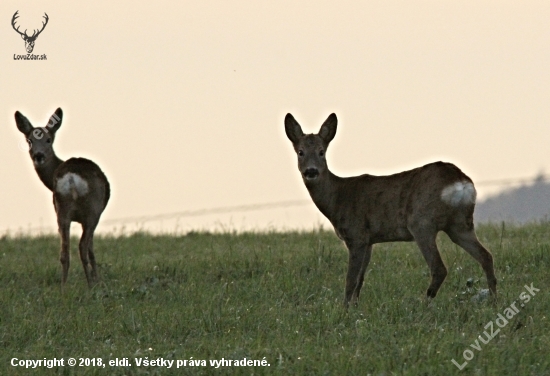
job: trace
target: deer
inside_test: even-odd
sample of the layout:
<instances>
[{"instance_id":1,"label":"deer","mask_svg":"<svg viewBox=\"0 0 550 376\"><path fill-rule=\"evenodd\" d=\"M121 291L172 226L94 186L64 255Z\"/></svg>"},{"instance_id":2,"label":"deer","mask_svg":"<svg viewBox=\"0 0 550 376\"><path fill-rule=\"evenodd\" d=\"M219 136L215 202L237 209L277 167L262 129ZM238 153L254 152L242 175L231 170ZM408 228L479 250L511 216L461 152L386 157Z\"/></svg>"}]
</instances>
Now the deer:
<instances>
[{"instance_id":1,"label":"deer","mask_svg":"<svg viewBox=\"0 0 550 376\"><path fill-rule=\"evenodd\" d=\"M28 36L25 29L25 32L20 32L18 26L16 29L16 19L19 18L18 11L16 11L12 18L11 24L14 30L21 35L22 38L25 42L25 46L27 53L32 53L33 51L36 39L44 29L47 24L49 19L48 14L44 13L45 22L42 22L42 28L39 30L33 30L33 36Z\"/></svg>"},{"instance_id":2,"label":"deer","mask_svg":"<svg viewBox=\"0 0 550 376\"><path fill-rule=\"evenodd\" d=\"M364 175L340 178L329 170L325 153L337 130L337 117L333 112L325 121L317 134L304 134L301 127L289 112L284 119L285 131L297 155L299 172L313 202L320 211L331 223L337 236L344 242L349 254L345 288L344 306L357 305L374 244L401 241L416 242L431 272L431 282L426 292L428 300L435 298L448 273L436 244L436 236L441 231L445 232L453 242L462 248L480 263L485 273L491 295L496 298L497 291L492 254L479 242L474 228L473 215L477 193L472 180L453 164L439 161L410 170L385 176Z\"/></svg>"},{"instance_id":3,"label":"deer","mask_svg":"<svg viewBox=\"0 0 550 376\"><path fill-rule=\"evenodd\" d=\"M98 165L92 161L84 158L71 158L66 161L61 160L52 149L56 134L62 124L63 116L62 108L58 108L50 118L46 127L33 127L29 120L19 111L15 112L15 119L18 130L24 134L29 146L29 151L35 170L43 184L53 193L53 202L57 218L58 229L61 240L60 260L62 267L62 286L66 285L70 263L70 222L80 223L82 227L82 234L79 245L79 253L89 287L93 286L98 280L97 270L93 246L94 233L103 212L110 198L110 185L105 175Z\"/></svg>"}]
</instances>

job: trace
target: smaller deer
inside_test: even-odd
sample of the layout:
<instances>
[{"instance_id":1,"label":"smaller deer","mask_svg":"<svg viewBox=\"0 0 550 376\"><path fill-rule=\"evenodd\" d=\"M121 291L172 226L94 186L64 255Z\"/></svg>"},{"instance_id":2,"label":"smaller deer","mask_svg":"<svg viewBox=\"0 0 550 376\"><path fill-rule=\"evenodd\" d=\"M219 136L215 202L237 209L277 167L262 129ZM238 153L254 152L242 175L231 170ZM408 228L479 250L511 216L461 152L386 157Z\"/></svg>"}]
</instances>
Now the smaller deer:
<instances>
[{"instance_id":1,"label":"smaller deer","mask_svg":"<svg viewBox=\"0 0 550 376\"><path fill-rule=\"evenodd\" d=\"M349 252L349 258L344 301L345 306L357 302L371 256L373 244L397 241L416 241L431 271L431 283L427 291L428 298L434 298L447 275L447 271L436 244L436 237L439 231L445 231L452 241L467 251L482 267L485 272L491 293L496 296L496 278L494 272L492 255L478 240L474 229L473 218L476 196L476 192L472 180L451 163L436 162L411 170L387 176L362 175L344 178L334 175L328 168L325 155L329 144L336 134L337 118L335 114L331 114L321 127L318 134L304 134L300 126L291 114L285 116L285 130L298 156L298 167L313 202L332 224L338 237L343 240Z\"/></svg>"},{"instance_id":2,"label":"smaller deer","mask_svg":"<svg viewBox=\"0 0 550 376\"><path fill-rule=\"evenodd\" d=\"M27 53L32 53L34 48L35 42L37 38L47 25L49 18L47 14L44 15L45 22L42 23L42 28L39 30L34 29L32 36L27 35L26 30L24 32L20 32L18 27L16 27L16 19L19 18L18 11L16 11L12 18L12 26L15 31L20 34L22 38L25 42L25 46Z\"/></svg>"},{"instance_id":3,"label":"smaller deer","mask_svg":"<svg viewBox=\"0 0 550 376\"><path fill-rule=\"evenodd\" d=\"M80 257L89 287L98 280L95 258L93 250L93 236L101 215L105 208L110 196L110 185L102 170L92 161L82 158L74 158L64 161L58 158L52 148L56 133L61 126L63 115L62 108L58 108L50 118L47 126L34 128L26 117L17 111L15 117L17 127L25 136L29 145L29 152L36 171L40 179L53 193L53 201L56 213L61 243L60 261L63 267L62 285L66 284L70 262L70 223L74 221L81 224L83 231L79 246Z\"/></svg>"}]
</instances>

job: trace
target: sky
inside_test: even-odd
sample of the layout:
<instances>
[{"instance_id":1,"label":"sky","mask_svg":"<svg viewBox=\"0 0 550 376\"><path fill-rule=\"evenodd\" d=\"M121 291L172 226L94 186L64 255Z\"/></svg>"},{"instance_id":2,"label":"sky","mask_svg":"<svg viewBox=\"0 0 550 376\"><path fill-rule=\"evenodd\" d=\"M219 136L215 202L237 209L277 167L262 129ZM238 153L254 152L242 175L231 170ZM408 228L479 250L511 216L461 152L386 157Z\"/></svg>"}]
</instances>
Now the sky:
<instances>
[{"instance_id":1,"label":"sky","mask_svg":"<svg viewBox=\"0 0 550 376\"><path fill-rule=\"evenodd\" d=\"M170 232L212 229L312 229L328 223L313 205L298 172L295 153L284 131L284 115L292 112L306 133L316 133L327 116L334 111L339 119L338 131L326 155L331 171L340 176L392 174L441 159L456 164L476 182L532 176L550 169L550 1L487 1L286 1L268 2L253 0L182 2L171 1L95 2L3 0L0 4L0 194L0 232L26 232L37 228L56 229L51 192L39 181L14 120L15 110L24 113L35 126L44 126L57 107L64 109L64 121L56 136L55 149L59 158L86 157L100 165L111 183L112 195L97 231L112 232L139 229ZM13 56L25 54L24 42L12 28L10 19L18 9L20 30L39 28L45 11L50 21L35 42L34 55L46 54L47 60L33 61L15 60ZM301 205L271 209L173 217L150 221L135 219L179 212L194 213L201 210L291 201ZM499 188L480 184L476 187L481 200Z\"/></svg>"}]
</instances>

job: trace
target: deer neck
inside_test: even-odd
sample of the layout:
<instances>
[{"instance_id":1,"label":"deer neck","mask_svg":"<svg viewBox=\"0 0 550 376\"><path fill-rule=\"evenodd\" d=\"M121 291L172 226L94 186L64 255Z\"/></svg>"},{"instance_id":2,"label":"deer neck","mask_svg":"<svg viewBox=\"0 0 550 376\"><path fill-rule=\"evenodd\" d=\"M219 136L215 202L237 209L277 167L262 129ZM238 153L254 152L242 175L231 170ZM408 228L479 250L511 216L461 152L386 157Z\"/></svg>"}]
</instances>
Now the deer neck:
<instances>
[{"instance_id":1,"label":"deer neck","mask_svg":"<svg viewBox=\"0 0 550 376\"><path fill-rule=\"evenodd\" d=\"M37 173L40 179L45 185L49 190L54 191L54 172L64 161L60 159L54 154L53 154L51 159L39 166L35 166L35 170Z\"/></svg>"},{"instance_id":2,"label":"deer neck","mask_svg":"<svg viewBox=\"0 0 550 376\"><path fill-rule=\"evenodd\" d=\"M311 183L307 181L305 183L309 193L313 201L317 207L326 217L330 219L330 213L335 213L336 197L338 193L338 188L341 178L333 174L327 168L326 173L319 177L318 181Z\"/></svg>"}]
</instances>

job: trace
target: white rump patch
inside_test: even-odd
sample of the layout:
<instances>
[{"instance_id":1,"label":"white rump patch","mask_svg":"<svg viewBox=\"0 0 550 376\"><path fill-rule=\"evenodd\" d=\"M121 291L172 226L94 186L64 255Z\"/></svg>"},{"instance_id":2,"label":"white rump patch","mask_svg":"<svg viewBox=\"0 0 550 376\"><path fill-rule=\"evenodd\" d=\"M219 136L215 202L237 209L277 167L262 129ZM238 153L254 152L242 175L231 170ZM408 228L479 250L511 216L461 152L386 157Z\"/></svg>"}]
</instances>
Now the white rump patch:
<instances>
[{"instance_id":1,"label":"white rump patch","mask_svg":"<svg viewBox=\"0 0 550 376\"><path fill-rule=\"evenodd\" d=\"M465 181L454 183L444 188L441 194L441 199L448 204L452 206L475 204L477 194L475 188L471 182Z\"/></svg>"},{"instance_id":2,"label":"white rump patch","mask_svg":"<svg viewBox=\"0 0 550 376\"><path fill-rule=\"evenodd\" d=\"M56 190L59 193L65 196L70 194L76 201L76 198L84 196L88 193L89 189L87 181L78 175L74 173L67 173L57 181Z\"/></svg>"}]
</instances>

